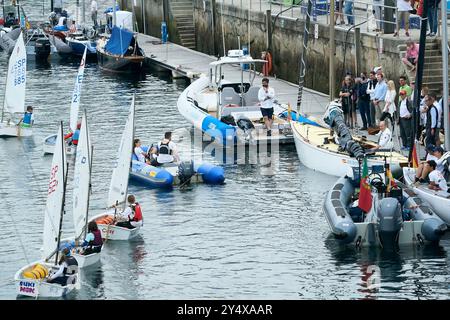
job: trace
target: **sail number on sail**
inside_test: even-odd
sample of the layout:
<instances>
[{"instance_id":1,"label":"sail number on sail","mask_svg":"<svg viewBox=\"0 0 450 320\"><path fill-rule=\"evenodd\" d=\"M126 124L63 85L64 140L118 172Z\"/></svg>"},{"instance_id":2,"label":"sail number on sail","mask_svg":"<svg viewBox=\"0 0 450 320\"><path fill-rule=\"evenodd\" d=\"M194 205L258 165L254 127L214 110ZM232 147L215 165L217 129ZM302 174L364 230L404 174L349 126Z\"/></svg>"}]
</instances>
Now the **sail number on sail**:
<instances>
[{"instance_id":1,"label":"sail number on sail","mask_svg":"<svg viewBox=\"0 0 450 320\"><path fill-rule=\"evenodd\" d=\"M57 181L56 175L58 171L58 165L54 166L51 171L51 176L48 189L48 195L49 195L55 191L57 187L58 183L58 179Z\"/></svg>"},{"instance_id":2,"label":"sail number on sail","mask_svg":"<svg viewBox=\"0 0 450 320\"><path fill-rule=\"evenodd\" d=\"M80 89L83 78L83 76L82 74L77 76L76 85L76 87L73 94L73 99L72 103L77 103L80 95Z\"/></svg>"},{"instance_id":3,"label":"sail number on sail","mask_svg":"<svg viewBox=\"0 0 450 320\"><path fill-rule=\"evenodd\" d=\"M22 84L25 83L26 79L26 60L25 58L17 61L16 62L13 66L14 82L14 86L17 86Z\"/></svg>"}]
</instances>

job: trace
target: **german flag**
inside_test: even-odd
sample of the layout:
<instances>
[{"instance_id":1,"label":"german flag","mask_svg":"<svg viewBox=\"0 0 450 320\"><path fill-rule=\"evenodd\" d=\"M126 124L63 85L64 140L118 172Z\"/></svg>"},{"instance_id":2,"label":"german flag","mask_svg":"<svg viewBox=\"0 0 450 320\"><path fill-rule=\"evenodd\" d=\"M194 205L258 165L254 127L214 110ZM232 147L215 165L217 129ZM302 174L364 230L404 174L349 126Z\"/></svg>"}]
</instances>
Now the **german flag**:
<instances>
[{"instance_id":1,"label":"german flag","mask_svg":"<svg viewBox=\"0 0 450 320\"><path fill-rule=\"evenodd\" d=\"M417 153L416 145L414 142L412 152L411 151L410 156L408 162L413 165L411 166L414 168L418 168L418 164L419 164Z\"/></svg>"}]
</instances>

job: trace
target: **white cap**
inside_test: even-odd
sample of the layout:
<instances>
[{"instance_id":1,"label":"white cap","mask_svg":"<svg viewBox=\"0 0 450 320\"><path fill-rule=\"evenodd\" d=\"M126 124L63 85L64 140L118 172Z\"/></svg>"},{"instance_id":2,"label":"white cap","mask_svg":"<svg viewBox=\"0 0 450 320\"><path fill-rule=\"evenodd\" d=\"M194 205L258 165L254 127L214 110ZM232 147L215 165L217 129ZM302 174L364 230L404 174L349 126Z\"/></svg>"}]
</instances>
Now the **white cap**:
<instances>
[{"instance_id":1,"label":"white cap","mask_svg":"<svg viewBox=\"0 0 450 320\"><path fill-rule=\"evenodd\" d=\"M376 67L372 70L376 73L383 68L380 66Z\"/></svg>"}]
</instances>

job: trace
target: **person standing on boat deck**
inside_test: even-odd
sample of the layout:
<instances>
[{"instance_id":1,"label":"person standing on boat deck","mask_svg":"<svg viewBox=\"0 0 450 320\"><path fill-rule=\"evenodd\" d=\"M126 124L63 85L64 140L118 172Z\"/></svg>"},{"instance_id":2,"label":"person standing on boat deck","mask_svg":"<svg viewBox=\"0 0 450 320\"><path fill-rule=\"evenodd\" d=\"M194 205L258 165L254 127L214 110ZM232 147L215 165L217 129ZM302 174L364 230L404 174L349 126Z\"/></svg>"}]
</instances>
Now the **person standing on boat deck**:
<instances>
[{"instance_id":1,"label":"person standing on boat deck","mask_svg":"<svg viewBox=\"0 0 450 320\"><path fill-rule=\"evenodd\" d=\"M385 103L385 99L387 91L387 85L385 80L384 79L384 75L381 73L376 74L377 82L374 93L375 118L375 122L377 126L379 122L381 117L382 110L384 109Z\"/></svg>"},{"instance_id":2,"label":"person standing on boat deck","mask_svg":"<svg viewBox=\"0 0 450 320\"><path fill-rule=\"evenodd\" d=\"M23 116L19 122L18 125L20 125L25 128L31 127L34 123L33 108L32 106L27 106L27 109Z\"/></svg>"},{"instance_id":3,"label":"person standing on boat deck","mask_svg":"<svg viewBox=\"0 0 450 320\"><path fill-rule=\"evenodd\" d=\"M407 98L407 92L404 90L400 90L399 94L400 94L399 118L400 132L403 146L401 150L409 150L411 143L411 134L413 126L412 111L413 110L411 101Z\"/></svg>"},{"instance_id":4,"label":"person standing on boat deck","mask_svg":"<svg viewBox=\"0 0 450 320\"><path fill-rule=\"evenodd\" d=\"M95 221L91 221L88 225L88 232L82 245L84 248L82 255L88 255L93 253L97 253L101 252L102 247L103 243L101 232L98 228L98 227Z\"/></svg>"},{"instance_id":5,"label":"person standing on boat deck","mask_svg":"<svg viewBox=\"0 0 450 320\"><path fill-rule=\"evenodd\" d=\"M436 100L436 96L434 93L430 93L424 97L426 108L427 115L426 124L426 137L425 141L426 145L431 144L435 145L439 137L438 118L439 115L438 110L434 104Z\"/></svg>"},{"instance_id":6,"label":"person standing on boat deck","mask_svg":"<svg viewBox=\"0 0 450 320\"><path fill-rule=\"evenodd\" d=\"M121 227L132 229L143 225L143 217L141 208L138 202L137 203L134 195L129 195L127 199L128 200L129 206L125 208L125 210L119 214L119 219L120 221L116 223L116 226Z\"/></svg>"},{"instance_id":7,"label":"person standing on boat deck","mask_svg":"<svg viewBox=\"0 0 450 320\"><path fill-rule=\"evenodd\" d=\"M166 132L163 140L158 143L158 154L156 160L159 164L169 163L174 162L178 162L179 158L176 144L172 141L171 142L172 136L172 132Z\"/></svg>"},{"instance_id":8,"label":"person standing on boat deck","mask_svg":"<svg viewBox=\"0 0 450 320\"><path fill-rule=\"evenodd\" d=\"M262 86L259 90L258 95L258 99L260 102L260 109L265 122L265 126L267 130L267 135L271 137L271 128L273 121L273 111L274 113L273 103L275 95L275 92L273 88L269 86L269 78L262 78Z\"/></svg>"},{"instance_id":9,"label":"person standing on boat deck","mask_svg":"<svg viewBox=\"0 0 450 320\"><path fill-rule=\"evenodd\" d=\"M70 284L70 279L72 275L78 273L78 263L75 258L70 255L70 251L67 247L62 252L61 257L58 263L60 267L56 272L49 276L47 282L59 284L63 286Z\"/></svg>"},{"instance_id":10,"label":"person standing on boat deck","mask_svg":"<svg viewBox=\"0 0 450 320\"><path fill-rule=\"evenodd\" d=\"M94 28L97 28L98 24L97 20L98 10L98 6L96 1L94 0L92 0L91 3L91 17L94 24Z\"/></svg>"},{"instance_id":11,"label":"person standing on boat deck","mask_svg":"<svg viewBox=\"0 0 450 320\"><path fill-rule=\"evenodd\" d=\"M448 188L447 183L441 171L440 171L436 169L437 163L433 160L429 160L428 163L432 170L429 174L428 176L430 181L428 188L433 190L449 192L450 188Z\"/></svg>"},{"instance_id":12,"label":"person standing on boat deck","mask_svg":"<svg viewBox=\"0 0 450 320\"><path fill-rule=\"evenodd\" d=\"M345 123L349 128L353 128L353 121L352 117L353 107L353 102L352 97L354 89L352 82L351 76L347 75L343 81L341 89L339 93L339 97L341 98L342 112L343 110Z\"/></svg>"},{"instance_id":13,"label":"person standing on boat deck","mask_svg":"<svg viewBox=\"0 0 450 320\"><path fill-rule=\"evenodd\" d=\"M371 149L371 150L384 149L392 149L393 147L392 136L391 131L387 126L385 122L386 121L380 121L380 132L376 135L380 136L378 138L377 146L372 148Z\"/></svg>"}]
</instances>

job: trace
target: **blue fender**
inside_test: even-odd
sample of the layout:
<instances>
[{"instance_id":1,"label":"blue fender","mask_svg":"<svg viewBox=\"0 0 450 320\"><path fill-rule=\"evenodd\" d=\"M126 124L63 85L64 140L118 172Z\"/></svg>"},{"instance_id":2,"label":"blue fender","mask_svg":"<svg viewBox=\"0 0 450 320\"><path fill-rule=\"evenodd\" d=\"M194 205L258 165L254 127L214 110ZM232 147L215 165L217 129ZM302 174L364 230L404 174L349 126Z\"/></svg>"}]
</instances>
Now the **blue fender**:
<instances>
[{"instance_id":1,"label":"blue fender","mask_svg":"<svg viewBox=\"0 0 450 320\"><path fill-rule=\"evenodd\" d=\"M237 139L236 134L236 128L225 123L211 116L206 116L202 122L202 131L214 139L218 139L223 145L231 144L235 143Z\"/></svg>"},{"instance_id":2,"label":"blue fender","mask_svg":"<svg viewBox=\"0 0 450 320\"><path fill-rule=\"evenodd\" d=\"M202 163L197 169L197 173L201 174L204 182L208 184L221 184L225 182L224 170L222 167L213 165L208 163Z\"/></svg>"}]
</instances>

